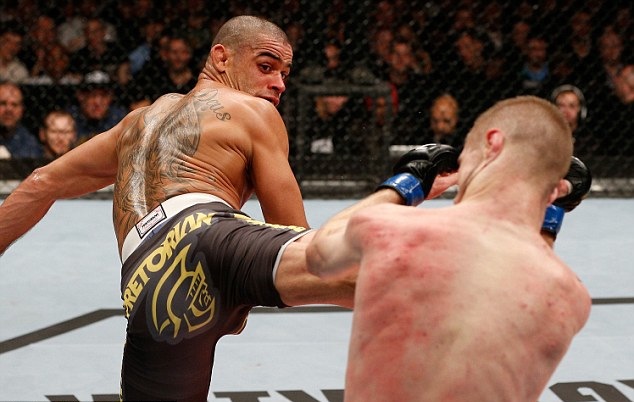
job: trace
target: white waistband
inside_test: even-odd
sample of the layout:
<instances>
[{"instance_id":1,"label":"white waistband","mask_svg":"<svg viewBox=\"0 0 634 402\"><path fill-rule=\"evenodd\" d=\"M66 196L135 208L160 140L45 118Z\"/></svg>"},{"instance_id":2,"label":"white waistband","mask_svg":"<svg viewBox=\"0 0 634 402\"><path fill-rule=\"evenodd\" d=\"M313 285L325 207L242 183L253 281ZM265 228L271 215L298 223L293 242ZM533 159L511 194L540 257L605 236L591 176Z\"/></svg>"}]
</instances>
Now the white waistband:
<instances>
[{"instance_id":1,"label":"white waistband","mask_svg":"<svg viewBox=\"0 0 634 402\"><path fill-rule=\"evenodd\" d=\"M230 206L226 201L214 195L202 193L189 193L172 197L160 204L139 221L128 233L123 243L121 254L122 264L132 254L141 243L146 235L165 221L185 209L193 205L212 202L220 202L228 206Z\"/></svg>"}]
</instances>

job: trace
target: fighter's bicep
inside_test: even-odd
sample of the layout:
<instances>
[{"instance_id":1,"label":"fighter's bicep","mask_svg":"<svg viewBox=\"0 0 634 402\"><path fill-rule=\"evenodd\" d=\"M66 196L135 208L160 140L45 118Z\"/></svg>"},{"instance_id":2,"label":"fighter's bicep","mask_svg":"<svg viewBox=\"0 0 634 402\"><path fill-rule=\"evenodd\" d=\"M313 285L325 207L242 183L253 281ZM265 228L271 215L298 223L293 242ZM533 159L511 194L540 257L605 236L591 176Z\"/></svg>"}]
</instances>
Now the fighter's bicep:
<instances>
[{"instance_id":1,"label":"fighter's bicep","mask_svg":"<svg viewBox=\"0 0 634 402\"><path fill-rule=\"evenodd\" d=\"M283 122L277 111L262 114L262 121L266 123L252 129L253 133L253 150L250 174L256 194L261 205L266 221L270 222L303 226L307 226L301 193L299 187L288 160L288 136Z\"/></svg>"}]
</instances>

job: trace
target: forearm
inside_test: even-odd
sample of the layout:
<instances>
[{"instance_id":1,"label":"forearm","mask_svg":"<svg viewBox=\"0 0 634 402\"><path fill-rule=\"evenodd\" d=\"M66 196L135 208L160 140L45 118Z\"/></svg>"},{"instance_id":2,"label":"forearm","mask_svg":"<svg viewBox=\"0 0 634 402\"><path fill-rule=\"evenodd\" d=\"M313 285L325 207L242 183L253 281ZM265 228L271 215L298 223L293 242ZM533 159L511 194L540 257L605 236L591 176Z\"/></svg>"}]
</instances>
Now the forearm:
<instances>
[{"instance_id":1,"label":"forearm","mask_svg":"<svg viewBox=\"0 0 634 402\"><path fill-rule=\"evenodd\" d=\"M55 200L51 195L51 191L41 191L46 185L37 173L33 173L20 184L6 199L0 206L0 254L4 253L9 246L33 227L36 223L40 221L53 204Z\"/></svg>"},{"instance_id":2,"label":"forearm","mask_svg":"<svg viewBox=\"0 0 634 402\"><path fill-rule=\"evenodd\" d=\"M389 203L412 206L417 206L425 199L433 198L457 182L458 151L450 146L435 144L427 144L405 153L397 162L393 170L394 175L379 185L379 190L333 217L320 229L307 249L308 270L321 277L337 276L351 273L357 268L361 258L361 254L358 243L363 236L363 215L354 215L359 211L377 204Z\"/></svg>"},{"instance_id":3,"label":"forearm","mask_svg":"<svg viewBox=\"0 0 634 402\"><path fill-rule=\"evenodd\" d=\"M323 278L338 278L350 275L358 269L360 255L354 244L351 244L350 239L346 237L346 231L351 217L357 212L374 205L385 203L403 204L403 198L396 192L390 189L381 189L337 214L327 221L316 233L306 250L307 265L310 272Z\"/></svg>"},{"instance_id":4,"label":"forearm","mask_svg":"<svg viewBox=\"0 0 634 402\"><path fill-rule=\"evenodd\" d=\"M352 216L357 212L371 206L386 203L398 204L402 205L404 203L404 199L395 191L391 189L381 189L338 213L328 220L318 231L315 237L317 239L321 242L326 242L327 238L337 234L343 234L350 218ZM336 245L333 240L333 245Z\"/></svg>"}]
</instances>

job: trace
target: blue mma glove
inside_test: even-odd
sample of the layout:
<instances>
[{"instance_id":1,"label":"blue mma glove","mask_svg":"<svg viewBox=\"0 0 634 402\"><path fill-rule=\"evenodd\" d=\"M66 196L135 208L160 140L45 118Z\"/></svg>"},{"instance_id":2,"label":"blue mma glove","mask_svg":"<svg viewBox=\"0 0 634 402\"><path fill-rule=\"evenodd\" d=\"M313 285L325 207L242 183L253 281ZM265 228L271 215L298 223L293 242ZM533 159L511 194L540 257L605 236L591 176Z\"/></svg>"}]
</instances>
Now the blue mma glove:
<instances>
[{"instance_id":1,"label":"blue mma glove","mask_svg":"<svg viewBox=\"0 0 634 402\"><path fill-rule=\"evenodd\" d=\"M561 228L563 221L565 211L561 207L554 205L549 205L546 209L546 213L544 219L541 230L549 233L556 237Z\"/></svg>"},{"instance_id":2,"label":"blue mma glove","mask_svg":"<svg viewBox=\"0 0 634 402\"><path fill-rule=\"evenodd\" d=\"M449 145L435 144L427 144L412 150L406 153L398 160L393 169L394 175L381 184L377 189L386 188L391 188L398 192L409 206L420 204L429 193L435 179L438 174L450 173L458 170L458 163L459 151Z\"/></svg>"},{"instance_id":3,"label":"blue mma glove","mask_svg":"<svg viewBox=\"0 0 634 402\"><path fill-rule=\"evenodd\" d=\"M586 197L590 190L592 181L591 173L588 167L578 158L572 156L569 170L564 179L571 183L571 189L570 193L562 197L557 198L552 205L547 207L545 217L542 226L542 231L552 234L555 239L563 223L564 213L572 211Z\"/></svg>"},{"instance_id":4,"label":"blue mma glove","mask_svg":"<svg viewBox=\"0 0 634 402\"><path fill-rule=\"evenodd\" d=\"M572 155L570 168L564 179L571 183L571 189L570 193L555 200L553 204L562 208L567 212L571 211L586 197L590 190L592 181L591 173L588 167L580 160Z\"/></svg>"}]
</instances>

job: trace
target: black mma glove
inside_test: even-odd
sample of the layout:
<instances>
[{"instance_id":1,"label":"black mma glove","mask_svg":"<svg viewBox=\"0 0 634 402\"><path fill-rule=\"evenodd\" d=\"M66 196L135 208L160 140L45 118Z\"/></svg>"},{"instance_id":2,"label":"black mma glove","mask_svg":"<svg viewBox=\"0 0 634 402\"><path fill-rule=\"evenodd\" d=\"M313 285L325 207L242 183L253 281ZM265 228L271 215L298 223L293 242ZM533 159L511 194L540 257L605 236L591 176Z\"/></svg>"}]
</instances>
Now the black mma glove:
<instances>
[{"instance_id":1,"label":"black mma glove","mask_svg":"<svg viewBox=\"0 0 634 402\"><path fill-rule=\"evenodd\" d=\"M590 191L592 180L591 172L581 160L572 156L569 170L564 179L571 183L571 189L570 193L555 200L552 205L548 206L542 226L542 231L545 231L556 237L562 225L563 221L564 213L572 211L585 197Z\"/></svg>"},{"instance_id":2,"label":"black mma glove","mask_svg":"<svg viewBox=\"0 0 634 402\"><path fill-rule=\"evenodd\" d=\"M579 159L573 156L572 156L570 168L564 179L571 183L572 187L570 193L555 200L553 204L563 209L567 212L572 211L585 197L589 192L591 187L592 179L591 173L588 167Z\"/></svg>"},{"instance_id":3,"label":"black mma glove","mask_svg":"<svg viewBox=\"0 0 634 402\"><path fill-rule=\"evenodd\" d=\"M398 160L393 169L394 176L388 179L377 188L391 188L398 192L405 200L406 205L417 205L421 203L429 192L437 175L441 174L455 172L458 168L458 161L459 151L449 145L435 144L427 144L412 150L406 153Z\"/></svg>"}]
</instances>

